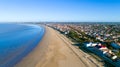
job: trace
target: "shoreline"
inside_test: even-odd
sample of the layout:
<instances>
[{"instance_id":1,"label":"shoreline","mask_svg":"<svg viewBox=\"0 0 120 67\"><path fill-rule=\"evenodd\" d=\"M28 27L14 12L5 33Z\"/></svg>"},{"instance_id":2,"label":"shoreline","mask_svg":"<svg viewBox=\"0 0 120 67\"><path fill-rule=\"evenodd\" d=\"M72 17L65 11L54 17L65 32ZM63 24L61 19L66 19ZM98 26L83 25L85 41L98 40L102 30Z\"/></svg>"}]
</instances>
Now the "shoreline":
<instances>
[{"instance_id":1,"label":"shoreline","mask_svg":"<svg viewBox=\"0 0 120 67\"><path fill-rule=\"evenodd\" d=\"M76 48L73 48L75 47L71 45L71 46L67 44L66 40L59 38L63 36L56 31L51 28L47 27L46 26L46 30L42 40L41 41L36 48L32 51L17 64L16 63L15 67L81 67L79 66L84 67L90 66L88 67L96 67L96 65L88 60L87 58L86 60L83 53L76 50ZM79 54L79 57L75 54L73 50L75 50L76 53ZM79 59L81 58L82 60Z\"/></svg>"},{"instance_id":2,"label":"shoreline","mask_svg":"<svg viewBox=\"0 0 120 67\"><path fill-rule=\"evenodd\" d=\"M28 54L36 47L42 38L44 34L44 28L41 27L37 25L30 25L22 24L24 25L18 24L8 24L4 23L0 25L1 26L0 29L1 32L0 35L1 33L0 38L0 44L1 42L0 49L1 49L0 52L0 67L12 67Z\"/></svg>"}]
</instances>

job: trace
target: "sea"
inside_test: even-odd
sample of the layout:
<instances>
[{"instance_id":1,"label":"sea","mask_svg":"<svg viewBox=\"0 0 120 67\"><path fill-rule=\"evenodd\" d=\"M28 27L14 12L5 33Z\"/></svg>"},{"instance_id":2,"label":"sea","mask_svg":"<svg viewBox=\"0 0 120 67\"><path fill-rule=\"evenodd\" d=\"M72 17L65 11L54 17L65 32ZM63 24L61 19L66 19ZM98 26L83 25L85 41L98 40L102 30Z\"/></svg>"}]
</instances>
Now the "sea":
<instances>
[{"instance_id":1,"label":"sea","mask_svg":"<svg viewBox=\"0 0 120 67\"><path fill-rule=\"evenodd\" d=\"M0 26L0 67L15 67L13 66L21 60L36 47L41 40L44 35L45 29L44 31L44 27L30 24L15 24L1 23Z\"/></svg>"}]
</instances>

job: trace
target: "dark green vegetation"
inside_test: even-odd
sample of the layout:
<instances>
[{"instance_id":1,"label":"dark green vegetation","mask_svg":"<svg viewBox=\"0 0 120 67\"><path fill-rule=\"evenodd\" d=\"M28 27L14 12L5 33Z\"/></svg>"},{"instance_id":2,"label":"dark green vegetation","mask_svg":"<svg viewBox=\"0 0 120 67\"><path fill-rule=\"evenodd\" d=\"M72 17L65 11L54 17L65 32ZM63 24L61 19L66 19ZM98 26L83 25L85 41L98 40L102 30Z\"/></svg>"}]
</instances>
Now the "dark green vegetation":
<instances>
[{"instance_id":1,"label":"dark green vegetation","mask_svg":"<svg viewBox=\"0 0 120 67\"><path fill-rule=\"evenodd\" d=\"M95 38L85 34L84 32L78 33L76 32L78 31L71 30L66 36L70 38L75 40L75 41L79 43L90 42L100 42L100 41L95 39Z\"/></svg>"}]
</instances>

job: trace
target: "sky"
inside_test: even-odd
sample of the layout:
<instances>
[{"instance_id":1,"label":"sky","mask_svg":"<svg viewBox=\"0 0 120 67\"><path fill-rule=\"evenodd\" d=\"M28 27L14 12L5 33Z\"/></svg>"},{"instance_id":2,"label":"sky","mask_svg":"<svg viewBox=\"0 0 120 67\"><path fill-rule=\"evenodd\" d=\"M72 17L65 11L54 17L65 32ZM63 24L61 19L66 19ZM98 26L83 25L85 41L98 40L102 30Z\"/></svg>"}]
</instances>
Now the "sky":
<instances>
[{"instance_id":1,"label":"sky","mask_svg":"<svg viewBox=\"0 0 120 67\"><path fill-rule=\"evenodd\" d=\"M119 22L120 20L120 0L0 0L0 22L40 22L44 21L53 22Z\"/></svg>"}]
</instances>

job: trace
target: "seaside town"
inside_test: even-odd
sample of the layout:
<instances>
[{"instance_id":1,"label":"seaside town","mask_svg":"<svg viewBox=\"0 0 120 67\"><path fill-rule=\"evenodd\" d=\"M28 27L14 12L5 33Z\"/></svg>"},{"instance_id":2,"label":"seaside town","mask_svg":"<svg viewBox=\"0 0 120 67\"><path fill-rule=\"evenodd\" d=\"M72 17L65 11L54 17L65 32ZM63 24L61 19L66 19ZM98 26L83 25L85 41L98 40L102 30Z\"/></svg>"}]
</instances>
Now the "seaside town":
<instances>
[{"instance_id":1,"label":"seaside town","mask_svg":"<svg viewBox=\"0 0 120 67\"><path fill-rule=\"evenodd\" d=\"M84 46L85 50L89 51L103 59L103 60L108 62L114 66L119 66L120 62L120 58L119 60L120 54L120 24L104 24L100 23L102 24L96 23L59 23L59 24L52 23L50 24L45 24L48 26L58 31L62 34L69 38L71 40L76 43L79 43L78 47L81 48L81 47L83 48Z\"/></svg>"},{"instance_id":2,"label":"seaside town","mask_svg":"<svg viewBox=\"0 0 120 67\"><path fill-rule=\"evenodd\" d=\"M1 14L0 21L0 67L120 67L120 0L0 0L0 16Z\"/></svg>"}]
</instances>

